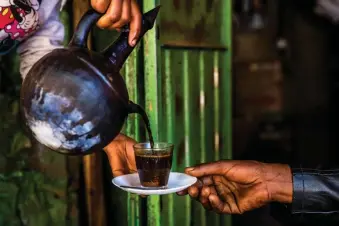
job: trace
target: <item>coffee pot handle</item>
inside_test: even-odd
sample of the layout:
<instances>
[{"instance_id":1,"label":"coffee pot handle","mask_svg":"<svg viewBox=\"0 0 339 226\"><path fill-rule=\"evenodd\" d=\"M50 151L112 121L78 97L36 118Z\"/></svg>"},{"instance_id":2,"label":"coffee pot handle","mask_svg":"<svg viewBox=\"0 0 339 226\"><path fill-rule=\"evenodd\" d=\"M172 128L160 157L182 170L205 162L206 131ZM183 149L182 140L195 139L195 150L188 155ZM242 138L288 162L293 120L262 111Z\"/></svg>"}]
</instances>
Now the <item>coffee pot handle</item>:
<instances>
[{"instance_id":1,"label":"coffee pot handle","mask_svg":"<svg viewBox=\"0 0 339 226\"><path fill-rule=\"evenodd\" d=\"M87 48L87 42L89 34L90 31L93 26L99 19L103 14L99 13L93 9L90 9L84 14L80 20L80 21L76 27L75 31L71 40L69 43L69 46L74 46L78 47Z\"/></svg>"}]
</instances>

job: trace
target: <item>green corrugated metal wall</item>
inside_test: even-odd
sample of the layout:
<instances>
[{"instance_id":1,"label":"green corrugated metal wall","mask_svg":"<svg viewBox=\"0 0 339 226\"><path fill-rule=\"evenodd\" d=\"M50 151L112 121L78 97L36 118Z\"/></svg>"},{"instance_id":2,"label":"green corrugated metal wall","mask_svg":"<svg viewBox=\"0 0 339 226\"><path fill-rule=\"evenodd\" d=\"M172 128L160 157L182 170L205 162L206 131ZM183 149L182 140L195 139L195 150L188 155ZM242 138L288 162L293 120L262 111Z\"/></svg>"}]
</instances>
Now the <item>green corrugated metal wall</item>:
<instances>
[{"instance_id":1,"label":"green corrugated metal wall","mask_svg":"<svg viewBox=\"0 0 339 226\"><path fill-rule=\"evenodd\" d=\"M175 155L173 161L173 171L182 172L186 166L221 159L231 158L231 137L232 131L231 120L232 116L231 103L231 58L232 54L231 41L231 0L218 0L218 12L209 12L210 17L214 15L213 22L220 25L209 29L215 32L209 40L218 39L219 43L203 44L198 48L193 44L184 44L179 40L180 45L174 46L173 37L158 38L157 29L153 29L146 34L142 42L129 58L122 72L125 78L131 99L145 107L150 118L155 140L171 142L175 143ZM112 186L110 205L108 210L109 222L119 225L139 226L146 222L150 226L178 226L231 225L230 218L205 211L197 202L187 197L180 197L176 195L154 196L148 197L146 201L133 194L127 194ZM157 22L161 35L166 32L161 26L162 14L176 19L181 17L183 23L188 22L183 15L178 15L165 6L180 1L158 2L160 1L143 0L143 12L148 11L160 3L162 7ZM145 141L145 131L142 123L137 115L130 115L124 132L139 141ZM109 33L94 32L96 48L102 48L111 41L107 39ZM192 1L191 4L196 10L192 12L202 12L209 1ZM194 15L196 19L200 15ZM187 39L185 43L191 43Z\"/></svg>"}]
</instances>

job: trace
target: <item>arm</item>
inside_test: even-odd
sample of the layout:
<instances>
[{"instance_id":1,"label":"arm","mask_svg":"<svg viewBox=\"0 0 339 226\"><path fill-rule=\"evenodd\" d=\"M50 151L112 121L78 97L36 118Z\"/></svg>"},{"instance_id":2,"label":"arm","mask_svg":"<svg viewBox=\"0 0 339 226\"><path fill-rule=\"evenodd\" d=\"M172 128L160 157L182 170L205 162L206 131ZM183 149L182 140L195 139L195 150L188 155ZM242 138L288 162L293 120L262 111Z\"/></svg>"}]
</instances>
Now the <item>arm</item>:
<instances>
[{"instance_id":1,"label":"arm","mask_svg":"<svg viewBox=\"0 0 339 226\"><path fill-rule=\"evenodd\" d=\"M204 207L212 210L218 213L233 214L239 214L259 208L267 204L278 203L280 209L274 217L280 220L286 221L293 220L290 223L302 222L317 225L338 225L339 221L339 170L323 171L303 169L292 169L288 165L282 164L268 164L255 161L229 160L225 160L215 162L202 164L185 169L185 173L199 178L198 182L186 190L179 193L179 195L184 195L188 193L191 197L201 202ZM283 209L287 215L292 215L292 219L283 214Z\"/></svg>"},{"instance_id":2,"label":"arm","mask_svg":"<svg viewBox=\"0 0 339 226\"><path fill-rule=\"evenodd\" d=\"M57 48L62 48L62 42L64 38L64 27L59 18L60 9L61 5L61 1L50 0L48 1L42 1L39 11L39 15L42 26L39 30L26 40L20 44L17 50L20 57L20 72L23 78L25 77L31 67L42 57L46 54Z\"/></svg>"},{"instance_id":3,"label":"arm","mask_svg":"<svg viewBox=\"0 0 339 226\"><path fill-rule=\"evenodd\" d=\"M291 210L293 215L301 220L306 220L309 222L326 222L326 224L333 223L339 223L339 170L331 170L327 171L303 169L293 169L293 200Z\"/></svg>"},{"instance_id":4,"label":"arm","mask_svg":"<svg viewBox=\"0 0 339 226\"><path fill-rule=\"evenodd\" d=\"M291 214L291 221L294 223L298 222L302 223L306 223L309 225L337 225L339 221L339 170L324 170L304 169L301 168L297 169L292 169L293 191L293 195L292 202L284 207L280 204L272 204L273 209L272 213L275 218L281 218L278 220L287 220L281 214L284 209L286 214ZM285 193L283 185L279 186L275 186L272 191L273 194L284 194ZM284 196L281 197L273 195L275 198L273 200L281 203L284 202Z\"/></svg>"}]
</instances>

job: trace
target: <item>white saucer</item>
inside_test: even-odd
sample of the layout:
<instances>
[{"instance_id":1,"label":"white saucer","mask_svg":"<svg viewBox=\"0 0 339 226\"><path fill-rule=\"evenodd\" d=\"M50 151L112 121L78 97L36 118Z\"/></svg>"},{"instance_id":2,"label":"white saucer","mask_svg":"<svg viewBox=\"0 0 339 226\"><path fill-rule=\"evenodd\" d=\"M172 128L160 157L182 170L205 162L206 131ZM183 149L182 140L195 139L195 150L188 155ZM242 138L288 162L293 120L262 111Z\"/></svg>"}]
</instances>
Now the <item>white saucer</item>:
<instances>
[{"instance_id":1,"label":"white saucer","mask_svg":"<svg viewBox=\"0 0 339 226\"><path fill-rule=\"evenodd\" d=\"M121 187L121 186L140 187L141 187L139 177L137 173L119 176L113 179L112 182L114 185L128 192L135 193L141 195L162 195L169 194L181 191L185 189L194 184L197 180L197 178L188 175L183 173L173 172L170 173L170 174L167 188L148 188L144 189L132 188Z\"/></svg>"}]
</instances>

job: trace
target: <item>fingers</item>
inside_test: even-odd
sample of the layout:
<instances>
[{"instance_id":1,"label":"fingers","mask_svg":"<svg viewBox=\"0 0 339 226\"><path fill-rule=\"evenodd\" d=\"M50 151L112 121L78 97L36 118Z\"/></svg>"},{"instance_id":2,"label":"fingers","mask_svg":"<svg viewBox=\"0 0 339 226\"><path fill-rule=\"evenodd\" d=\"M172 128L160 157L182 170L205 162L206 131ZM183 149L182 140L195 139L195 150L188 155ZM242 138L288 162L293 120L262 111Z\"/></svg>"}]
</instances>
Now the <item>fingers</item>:
<instances>
[{"instance_id":1,"label":"fingers","mask_svg":"<svg viewBox=\"0 0 339 226\"><path fill-rule=\"evenodd\" d=\"M209 196L213 194L214 195L218 194L216 192L216 191L213 186L209 186L203 185L204 186L200 189L200 193L199 196L195 199L200 202L203 207L207 210L212 210L212 207L209 200Z\"/></svg>"},{"instance_id":2,"label":"fingers","mask_svg":"<svg viewBox=\"0 0 339 226\"><path fill-rule=\"evenodd\" d=\"M219 176L213 176L213 180L215 185L216 194L218 195L219 200L223 203L224 207L224 209L226 205L228 210L233 213L238 212L238 208L237 206L238 200L235 198L239 196L237 190L232 183L230 183L223 178L225 177Z\"/></svg>"},{"instance_id":3,"label":"fingers","mask_svg":"<svg viewBox=\"0 0 339 226\"><path fill-rule=\"evenodd\" d=\"M199 180L194 184L195 185L190 187L186 190L188 190L188 194L189 194L191 198L196 199L199 197L200 191L201 190L203 186L203 181L201 180Z\"/></svg>"},{"instance_id":4,"label":"fingers","mask_svg":"<svg viewBox=\"0 0 339 226\"><path fill-rule=\"evenodd\" d=\"M187 189L177 192L177 195L182 196L184 196L188 194L188 189Z\"/></svg>"},{"instance_id":5,"label":"fingers","mask_svg":"<svg viewBox=\"0 0 339 226\"><path fill-rule=\"evenodd\" d=\"M201 189L201 193L200 196L199 201L206 210L211 210L212 208L210 204L209 198L208 198L211 194L215 194L215 189L214 191L213 187L205 186Z\"/></svg>"},{"instance_id":6,"label":"fingers","mask_svg":"<svg viewBox=\"0 0 339 226\"><path fill-rule=\"evenodd\" d=\"M206 163L198 165L194 167L190 167L185 169L185 173L190 175L192 176L199 177L211 175L222 175L234 166L236 162L234 161L228 161L224 160L222 161L218 161L210 163Z\"/></svg>"},{"instance_id":7,"label":"fingers","mask_svg":"<svg viewBox=\"0 0 339 226\"><path fill-rule=\"evenodd\" d=\"M209 199L210 205L214 212L219 213L224 213L230 214L231 212L229 208L228 207L227 203L223 202L217 195L213 194L212 194L208 197Z\"/></svg>"},{"instance_id":8,"label":"fingers","mask_svg":"<svg viewBox=\"0 0 339 226\"><path fill-rule=\"evenodd\" d=\"M96 10L97 12L101 13L105 13L110 4L111 0L91 0L91 4L92 8Z\"/></svg>"},{"instance_id":9,"label":"fingers","mask_svg":"<svg viewBox=\"0 0 339 226\"><path fill-rule=\"evenodd\" d=\"M125 160L124 158L125 158L123 154L120 153L122 152L117 152L116 154L112 154L113 151L115 150L111 151L107 150L109 151L105 151L108 157L109 163L112 171L113 177L121 176L122 175L129 174L129 170Z\"/></svg>"},{"instance_id":10,"label":"fingers","mask_svg":"<svg viewBox=\"0 0 339 226\"><path fill-rule=\"evenodd\" d=\"M200 179L202 182L204 186L210 186L214 184L214 182L212 178L214 177L210 176L203 176L205 177L201 177Z\"/></svg>"},{"instance_id":11,"label":"fingers","mask_svg":"<svg viewBox=\"0 0 339 226\"><path fill-rule=\"evenodd\" d=\"M191 198L195 199L195 200L199 201L206 210L210 210L211 208L210 202L208 198L209 194L211 193L210 188L205 186L203 187L199 190L197 186L191 186L191 187L182 191L178 192L177 191L177 195L181 196L189 194ZM198 191L202 190L201 191L201 192Z\"/></svg>"},{"instance_id":12,"label":"fingers","mask_svg":"<svg viewBox=\"0 0 339 226\"><path fill-rule=\"evenodd\" d=\"M231 204L235 202L232 195L230 191L223 191L219 194L220 191L216 190L215 182L220 183L222 178L218 176L212 177L205 177L201 178L193 185L187 189L176 194L180 195L184 195L189 194L191 198L192 198L200 202L203 207L207 210L211 210L217 213L231 213L233 209L234 209L233 213L238 213L237 208L235 208L231 208Z\"/></svg>"},{"instance_id":13,"label":"fingers","mask_svg":"<svg viewBox=\"0 0 339 226\"><path fill-rule=\"evenodd\" d=\"M120 176L129 173L129 169L127 164L125 152L124 147L125 149L124 143L126 142L119 140L113 140L109 145L104 148L104 150L108 158L112 173L114 177Z\"/></svg>"},{"instance_id":14,"label":"fingers","mask_svg":"<svg viewBox=\"0 0 339 226\"><path fill-rule=\"evenodd\" d=\"M135 46L138 38L139 38L141 30L142 22L142 15L138 6L138 5L135 0L132 0L131 3L131 18L130 25L129 42L130 46Z\"/></svg>"},{"instance_id":15,"label":"fingers","mask_svg":"<svg viewBox=\"0 0 339 226\"><path fill-rule=\"evenodd\" d=\"M98 20L97 25L101 28L108 28L113 24L117 23L121 18L123 10L123 0L113 0L115 1L107 0L110 1L109 2L109 6L107 10L103 16ZM106 0L105 2L108 1Z\"/></svg>"},{"instance_id":16,"label":"fingers","mask_svg":"<svg viewBox=\"0 0 339 226\"><path fill-rule=\"evenodd\" d=\"M118 21L114 23L110 27L110 29L117 29L122 27L128 23L130 23L129 22L131 18L131 0L124 0L122 4L122 9L120 17ZM113 4L112 2L111 6Z\"/></svg>"},{"instance_id":17,"label":"fingers","mask_svg":"<svg viewBox=\"0 0 339 226\"><path fill-rule=\"evenodd\" d=\"M91 0L92 7L96 10L101 13L106 13L97 21L97 26L103 29L114 29L119 30L126 24L130 23L130 31L128 40L130 46L135 46L138 39L140 35L142 22L142 15L138 6L136 0Z\"/></svg>"},{"instance_id":18,"label":"fingers","mask_svg":"<svg viewBox=\"0 0 339 226\"><path fill-rule=\"evenodd\" d=\"M111 143L104 148L105 153L106 152L112 171L114 177L127 174L137 172L136 165L133 146L136 142L135 140L129 137L122 134L119 134Z\"/></svg>"},{"instance_id":19,"label":"fingers","mask_svg":"<svg viewBox=\"0 0 339 226\"><path fill-rule=\"evenodd\" d=\"M126 144L125 151L127 164L131 174L137 172L135 157L133 145L136 144L136 141L129 137L127 137L125 143Z\"/></svg>"},{"instance_id":20,"label":"fingers","mask_svg":"<svg viewBox=\"0 0 339 226\"><path fill-rule=\"evenodd\" d=\"M182 191L177 192L177 195L182 196L189 194L192 198L197 198L200 192L200 191L203 187L204 186L208 186L213 184L213 182L212 177L208 176L209 177L203 177L199 178L195 184L186 189Z\"/></svg>"},{"instance_id":21,"label":"fingers","mask_svg":"<svg viewBox=\"0 0 339 226\"><path fill-rule=\"evenodd\" d=\"M205 178L199 178L199 180L193 185L189 187L189 188L179 192L177 192L178 196L179 194L180 196L189 194L191 198L196 200L199 201L206 210L209 210L213 207L211 207L209 199L208 200L209 195L214 194L216 194L216 191L213 186L209 186L207 185L212 185L211 183L213 182L210 176Z\"/></svg>"},{"instance_id":22,"label":"fingers","mask_svg":"<svg viewBox=\"0 0 339 226\"><path fill-rule=\"evenodd\" d=\"M202 183L199 179L197 182L188 188L184 190L177 192L177 195L182 196L189 194L192 198L197 198L199 194L199 190L200 190L202 186Z\"/></svg>"},{"instance_id":23,"label":"fingers","mask_svg":"<svg viewBox=\"0 0 339 226\"><path fill-rule=\"evenodd\" d=\"M199 201L204 208L204 209L209 210L213 209L212 208L210 204L210 202L207 196L207 198L205 197L201 197L200 196Z\"/></svg>"}]
</instances>

